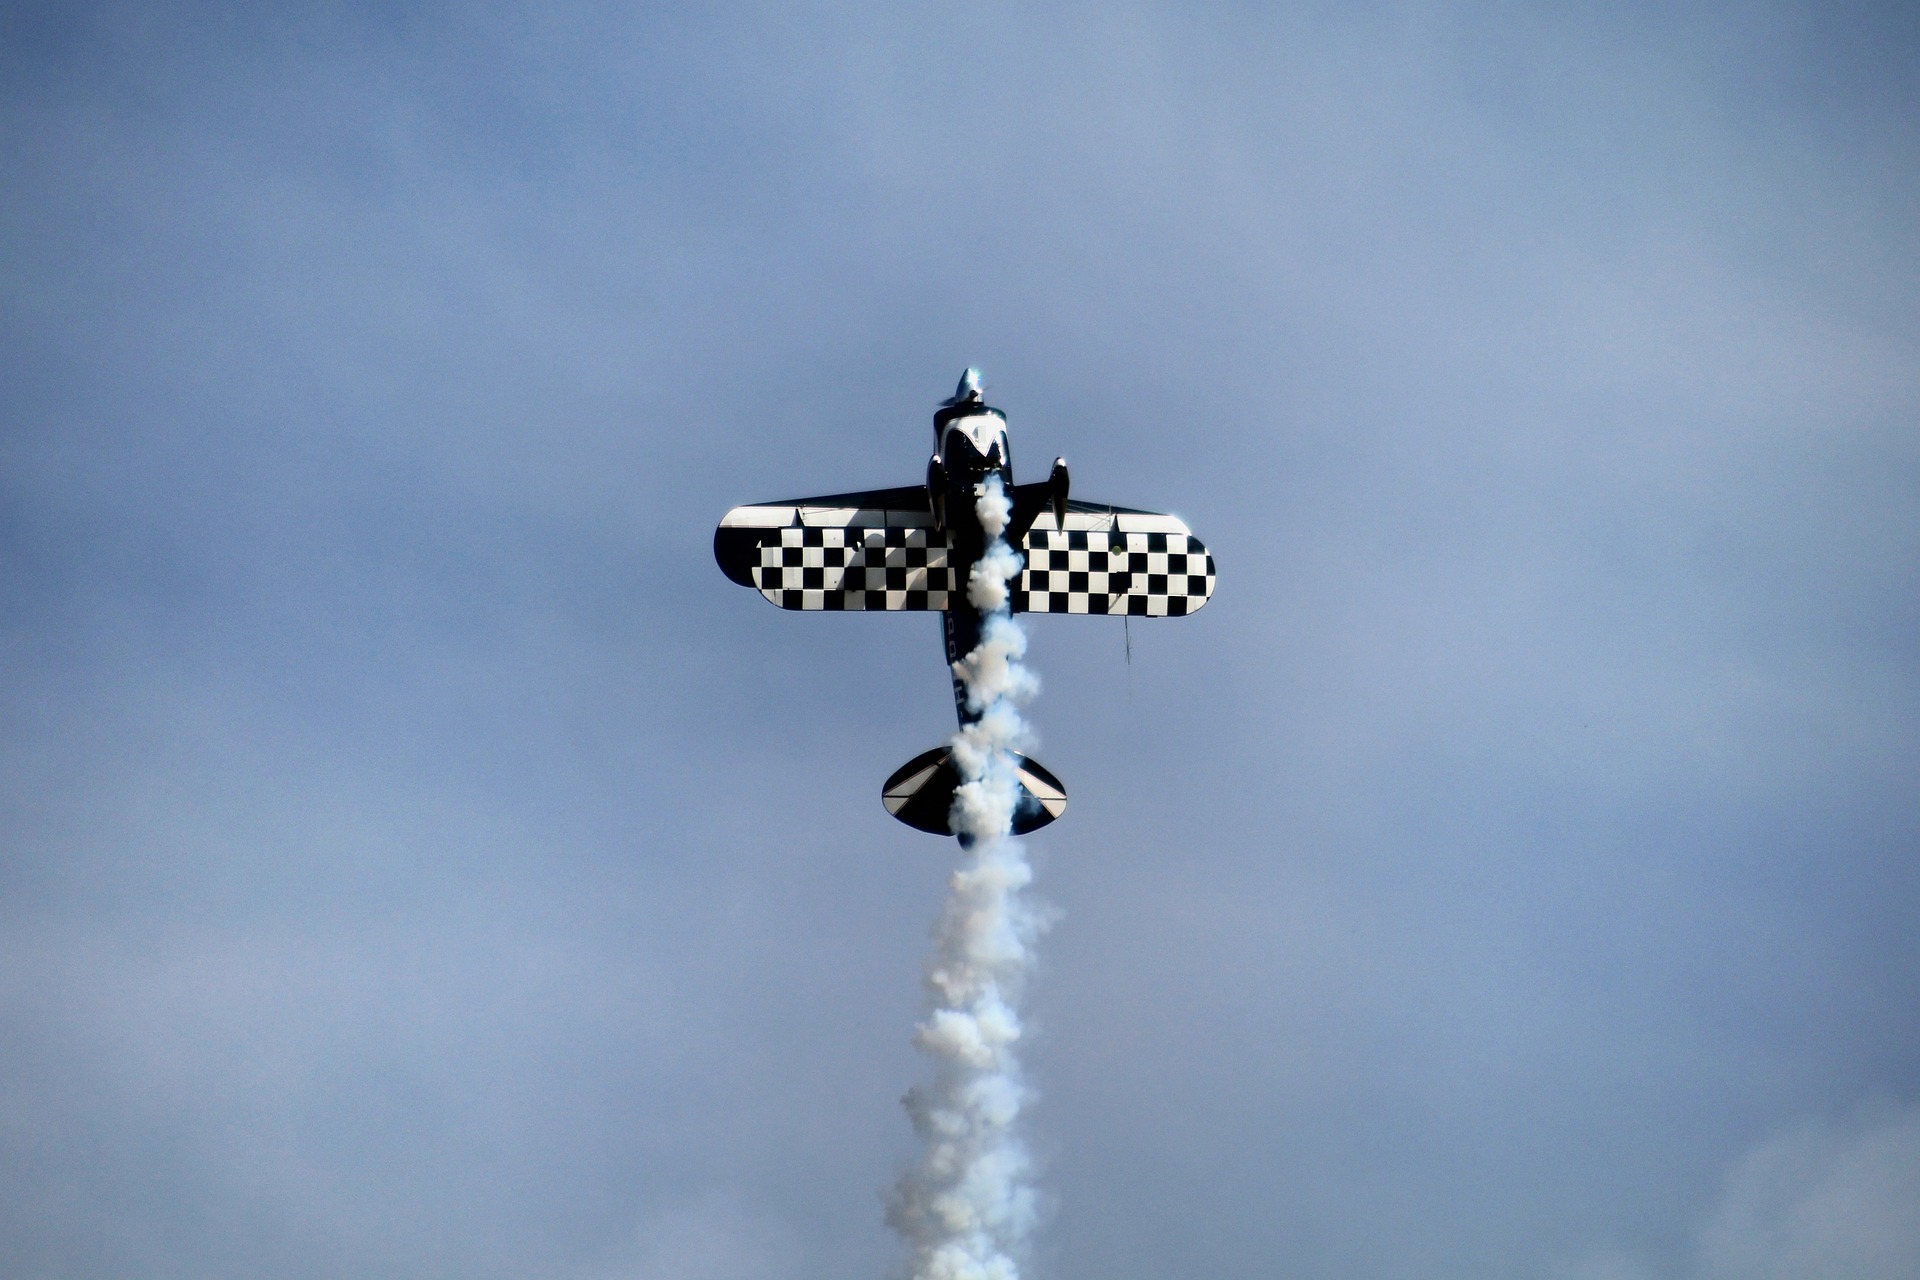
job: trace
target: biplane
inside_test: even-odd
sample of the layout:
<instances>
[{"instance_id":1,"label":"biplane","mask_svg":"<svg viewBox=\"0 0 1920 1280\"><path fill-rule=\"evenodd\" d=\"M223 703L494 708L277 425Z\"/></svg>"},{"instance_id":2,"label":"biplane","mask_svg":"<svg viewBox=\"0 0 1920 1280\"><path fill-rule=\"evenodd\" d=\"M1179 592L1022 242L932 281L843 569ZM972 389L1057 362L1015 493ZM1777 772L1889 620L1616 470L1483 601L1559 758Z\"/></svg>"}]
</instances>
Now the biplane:
<instances>
[{"instance_id":1,"label":"biplane","mask_svg":"<svg viewBox=\"0 0 1920 1280\"><path fill-rule=\"evenodd\" d=\"M1065 459L1056 458L1045 481L1015 484L1005 413L984 403L978 370L970 368L934 415L935 450L921 485L743 505L727 511L715 533L714 554L725 575L782 608L809 612L924 611L941 613L945 651L962 728L977 719L956 666L980 641L985 617L968 599L969 574L990 543L976 504L991 477L998 476L1012 507L1002 536L1023 559L1023 569L1010 586L1009 612L1156 618L1186 616L1203 606L1213 593L1216 575L1212 555L1182 520L1170 515L1073 499ZM896 771L883 786L883 804L894 817L920 830L950 835L949 814L960 777L948 747L922 753ZM1035 761L1015 757L1022 794L1012 828L1017 835L1044 826L1065 811L1066 793L1058 779Z\"/></svg>"}]
</instances>

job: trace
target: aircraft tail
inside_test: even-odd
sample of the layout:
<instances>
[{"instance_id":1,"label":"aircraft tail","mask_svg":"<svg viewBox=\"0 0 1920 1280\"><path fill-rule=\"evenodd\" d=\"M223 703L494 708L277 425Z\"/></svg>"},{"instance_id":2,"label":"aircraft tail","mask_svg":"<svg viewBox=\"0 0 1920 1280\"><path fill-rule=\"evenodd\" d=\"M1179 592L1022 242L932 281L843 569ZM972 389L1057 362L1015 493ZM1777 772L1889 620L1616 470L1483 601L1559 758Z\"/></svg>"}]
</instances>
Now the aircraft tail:
<instances>
[{"instance_id":1,"label":"aircraft tail","mask_svg":"<svg viewBox=\"0 0 1920 1280\"><path fill-rule=\"evenodd\" d=\"M895 771L883 785L883 804L891 815L915 829L939 835L955 835L950 820L955 791L962 779L949 747L939 747L920 754ZM1065 812L1067 797L1062 783L1040 763L1013 753L1020 793L1012 823L1012 835L1023 835L1047 825Z\"/></svg>"}]
</instances>

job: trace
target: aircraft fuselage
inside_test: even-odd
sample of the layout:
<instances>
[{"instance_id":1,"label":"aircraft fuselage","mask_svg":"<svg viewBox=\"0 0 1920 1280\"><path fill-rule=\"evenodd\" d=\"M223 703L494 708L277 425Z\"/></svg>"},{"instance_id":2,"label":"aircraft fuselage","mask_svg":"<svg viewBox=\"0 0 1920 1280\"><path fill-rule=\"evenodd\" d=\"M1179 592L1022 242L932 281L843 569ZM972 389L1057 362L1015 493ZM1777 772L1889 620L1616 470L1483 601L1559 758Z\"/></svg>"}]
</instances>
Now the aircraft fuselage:
<instances>
[{"instance_id":1,"label":"aircraft fuselage","mask_svg":"<svg viewBox=\"0 0 1920 1280\"><path fill-rule=\"evenodd\" d=\"M980 638L985 615L971 602L967 588L974 567L993 540L980 521L979 500L996 476L1010 504L1015 495L1007 424L1003 412L985 405L974 369L968 369L953 397L936 412L934 426L937 448L928 468L929 501L936 524L948 533L955 591L943 616L944 651L950 668L975 649ZM980 713L969 709L963 680L955 673L953 683L957 714L962 725L976 721ZM1007 528L1001 534L1017 547L1021 530Z\"/></svg>"}]
</instances>

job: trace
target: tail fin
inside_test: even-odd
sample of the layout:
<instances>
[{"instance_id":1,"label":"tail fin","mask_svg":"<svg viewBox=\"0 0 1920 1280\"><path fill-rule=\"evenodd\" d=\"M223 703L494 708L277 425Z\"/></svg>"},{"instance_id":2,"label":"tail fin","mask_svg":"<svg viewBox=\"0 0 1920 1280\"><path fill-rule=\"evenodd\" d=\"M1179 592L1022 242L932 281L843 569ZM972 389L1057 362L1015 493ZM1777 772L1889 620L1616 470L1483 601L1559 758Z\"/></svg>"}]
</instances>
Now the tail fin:
<instances>
[{"instance_id":1,"label":"tail fin","mask_svg":"<svg viewBox=\"0 0 1920 1280\"><path fill-rule=\"evenodd\" d=\"M955 791L962 781L957 767L952 761L950 748L940 747L920 754L895 771L883 786L883 805L895 818L916 829L938 835L953 835L950 818ZM1031 759L1014 755L1021 795L1013 818L1013 834L1022 835L1048 825L1065 811L1067 800L1063 785L1052 773Z\"/></svg>"}]
</instances>

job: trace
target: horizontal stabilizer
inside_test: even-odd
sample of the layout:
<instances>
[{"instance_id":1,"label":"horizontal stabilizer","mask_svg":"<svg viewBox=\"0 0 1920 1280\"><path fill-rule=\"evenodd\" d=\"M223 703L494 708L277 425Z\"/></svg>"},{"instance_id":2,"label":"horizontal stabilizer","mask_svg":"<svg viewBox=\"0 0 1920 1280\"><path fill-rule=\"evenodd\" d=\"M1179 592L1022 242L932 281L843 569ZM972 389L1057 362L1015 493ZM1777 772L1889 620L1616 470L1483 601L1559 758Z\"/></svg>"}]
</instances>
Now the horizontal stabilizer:
<instances>
[{"instance_id":1,"label":"horizontal stabilizer","mask_svg":"<svg viewBox=\"0 0 1920 1280\"><path fill-rule=\"evenodd\" d=\"M952 760L950 748L939 747L917 756L890 775L883 788L883 804L889 813L907 825L932 834L954 835L950 820L955 791L961 783L960 773ZM1039 763L1016 754L1014 758L1020 790L1012 827L1013 834L1022 835L1045 826L1065 812L1066 796L1062 783Z\"/></svg>"}]
</instances>

